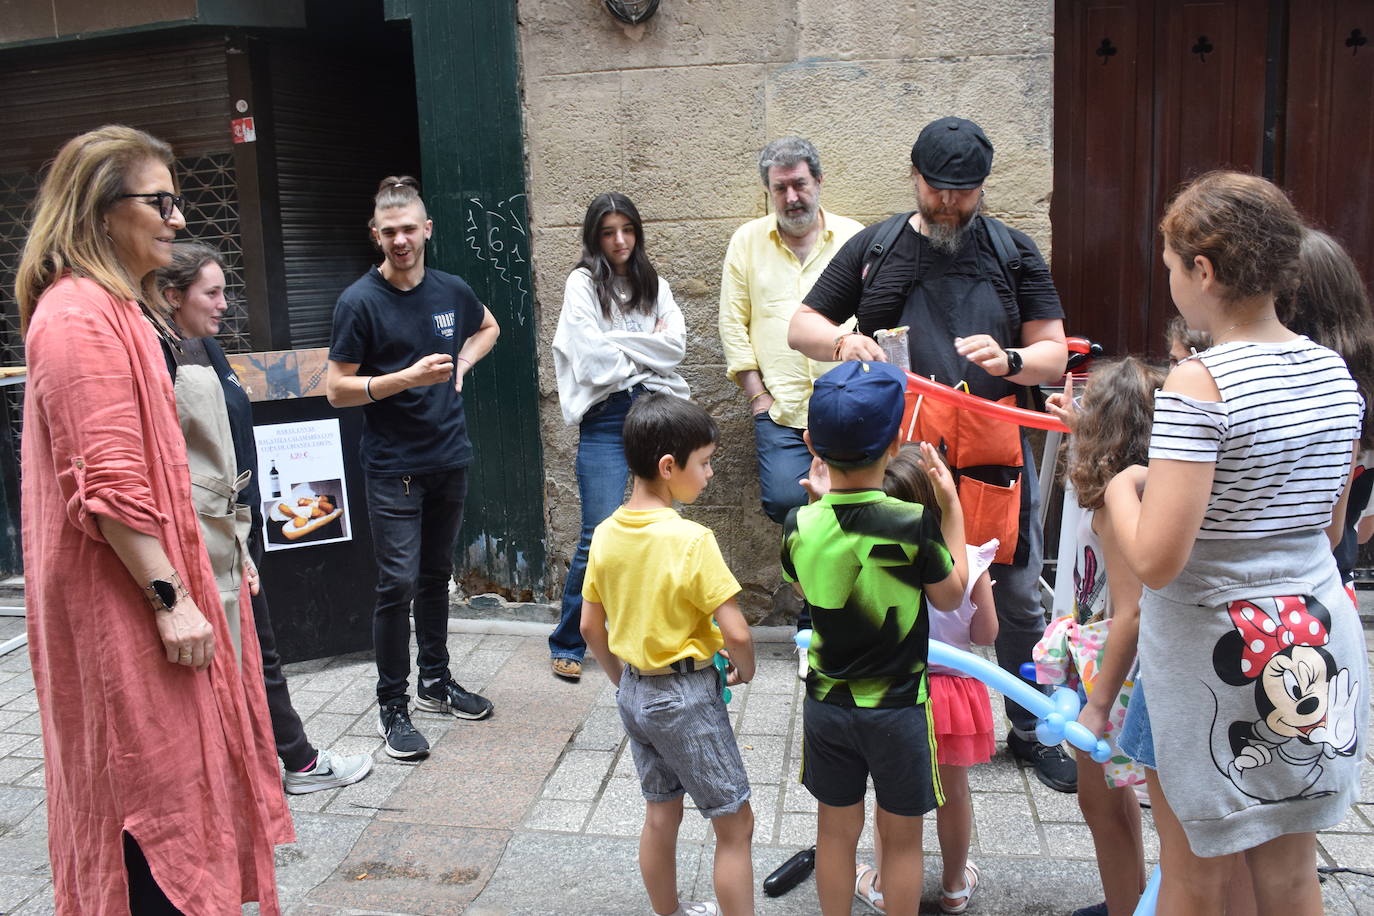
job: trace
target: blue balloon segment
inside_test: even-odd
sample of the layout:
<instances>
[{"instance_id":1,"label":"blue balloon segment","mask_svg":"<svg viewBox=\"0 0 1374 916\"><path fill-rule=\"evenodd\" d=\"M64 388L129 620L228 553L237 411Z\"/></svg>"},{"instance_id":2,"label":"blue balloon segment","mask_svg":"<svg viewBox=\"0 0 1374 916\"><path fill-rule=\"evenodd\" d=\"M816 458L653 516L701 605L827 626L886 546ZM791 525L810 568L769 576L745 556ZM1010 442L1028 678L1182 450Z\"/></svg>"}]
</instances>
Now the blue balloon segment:
<instances>
[{"instance_id":1,"label":"blue balloon segment","mask_svg":"<svg viewBox=\"0 0 1374 916\"><path fill-rule=\"evenodd\" d=\"M986 659L936 640L929 640L928 663L954 669L969 675L996 689L1037 717L1036 737L1043 745L1054 746L1066 740L1075 747L1089 754L1094 761L1101 763L1110 759L1109 745L1076 721L1080 708L1077 692L1061 687L1048 696ZM810 646L811 630L801 630L793 638L802 649Z\"/></svg>"},{"instance_id":2,"label":"blue balloon segment","mask_svg":"<svg viewBox=\"0 0 1374 916\"><path fill-rule=\"evenodd\" d=\"M1142 895L1134 912L1134 916L1155 916L1160 887L1161 877L1161 868L1157 865L1152 872Z\"/></svg>"}]
</instances>

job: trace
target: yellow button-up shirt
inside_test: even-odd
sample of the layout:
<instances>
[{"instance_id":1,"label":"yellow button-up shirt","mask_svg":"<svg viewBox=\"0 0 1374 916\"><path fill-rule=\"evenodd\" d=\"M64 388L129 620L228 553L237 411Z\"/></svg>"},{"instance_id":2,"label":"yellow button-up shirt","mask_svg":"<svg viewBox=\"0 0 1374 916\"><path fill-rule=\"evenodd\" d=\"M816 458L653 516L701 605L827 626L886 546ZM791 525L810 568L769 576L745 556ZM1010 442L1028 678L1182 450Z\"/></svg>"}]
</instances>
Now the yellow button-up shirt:
<instances>
[{"instance_id":1,"label":"yellow button-up shirt","mask_svg":"<svg viewBox=\"0 0 1374 916\"><path fill-rule=\"evenodd\" d=\"M720 294L719 329L730 378L738 382L738 372L758 370L774 402L768 413L774 422L797 429L805 428L813 381L836 364L812 360L787 346L787 332L791 317L812 285L841 246L864 227L858 221L823 211L824 227L803 264L780 237L775 213L745 223L733 235L725 257Z\"/></svg>"}]
</instances>

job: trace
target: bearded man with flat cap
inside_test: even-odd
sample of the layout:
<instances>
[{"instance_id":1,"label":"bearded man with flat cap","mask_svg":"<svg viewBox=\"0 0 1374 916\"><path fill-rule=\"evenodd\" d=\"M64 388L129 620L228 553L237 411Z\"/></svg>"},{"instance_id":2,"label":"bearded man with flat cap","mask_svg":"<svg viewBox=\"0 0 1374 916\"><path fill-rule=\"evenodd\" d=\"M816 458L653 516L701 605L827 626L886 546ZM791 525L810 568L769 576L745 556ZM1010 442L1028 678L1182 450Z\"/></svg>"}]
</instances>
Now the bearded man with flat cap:
<instances>
[{"instance_id":1,"label":"bearded man with flat cap","mask_svg":"<svg viewBox=\"0 0 1374 916\"><path fill-rule=\"evenodd\" d=\"M788 343L817 360L884 360L883 350L872 337L877 330L906 326L911 371L950 386L964 383L972 394L994 401L1023 398L1027 387L1058 382L1065 370L1067 356L1062 307L1043 258L1031 238L982 213L983 185L992 168L993 148L982 128L970 120L945 116L923 127L910 152L917 210L866 228L844 245L804 297L789 326ZM999 666L1016 675L1045 629L1039 584L1042 561L1038 481L1025 433L1006 423L976 421L978 414L933 407L943 414L922 417L924 434L938 444L954 470L968 522L968 543L977 545L990 536L999 538L997 557L991 569L1000 628L996 648ZM1034 716L1008 700L1009 750L1050 788L1066 792L1076 791L1076 765L1059 749L1036 743ZM857 316L857 330L846 333L842 325ZM894 234L882 257L873 249Z\"/></svg>"}]
</instances>

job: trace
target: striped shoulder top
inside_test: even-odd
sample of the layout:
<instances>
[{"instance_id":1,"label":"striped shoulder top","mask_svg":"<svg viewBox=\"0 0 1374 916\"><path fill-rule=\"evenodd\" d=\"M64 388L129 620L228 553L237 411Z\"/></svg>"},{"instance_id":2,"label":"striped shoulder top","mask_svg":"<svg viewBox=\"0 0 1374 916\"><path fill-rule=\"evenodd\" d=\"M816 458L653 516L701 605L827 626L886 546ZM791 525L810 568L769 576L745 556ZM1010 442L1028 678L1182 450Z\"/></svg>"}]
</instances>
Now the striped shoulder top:
<instances>
[{"instance_id":1,"label":"striped shoulder top","mask_svg":"<svg viewBox=\"0 0 1374 916\"><path fill-rule=\"evenodd\" d=\"M1282 532L1326 528L1349 473L1353 443L1360 431L1362 400L1341 356L1303 336L1292 341L1274 344L1232 342L1208 349L1197 356L1209 370L1221 394L1221 402L1206 402L1164 391L1157 392L1149 458L1216 463L1216 472L1199 539L1258 538Z\"/></svg>"}]
</instances>

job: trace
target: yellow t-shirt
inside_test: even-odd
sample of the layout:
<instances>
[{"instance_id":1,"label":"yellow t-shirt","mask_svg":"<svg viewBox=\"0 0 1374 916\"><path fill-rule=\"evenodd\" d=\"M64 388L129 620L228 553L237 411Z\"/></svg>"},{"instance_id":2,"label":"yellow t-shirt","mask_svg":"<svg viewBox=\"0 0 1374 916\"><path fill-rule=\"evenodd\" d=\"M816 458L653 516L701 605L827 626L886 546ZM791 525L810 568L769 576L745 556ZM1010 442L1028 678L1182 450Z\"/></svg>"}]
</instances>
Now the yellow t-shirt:
<instances>
[{"instance_id":1,"label":"yellow t-shirt","mask_svg":"<svg viewBox=\"0 0 1374 916\"><path fill-rule=\"evenodd\" d=\"M632 510L622 506L596 528L591 542L582 598L603 605L608 620L609 648L614 655L636 668L656 669L688 657L708 661L724 646L722 637L711 616L718 607L740 591L739 584L726 565L711 529L682 518L674 509Z\"/></svg>"}]
</instances>

